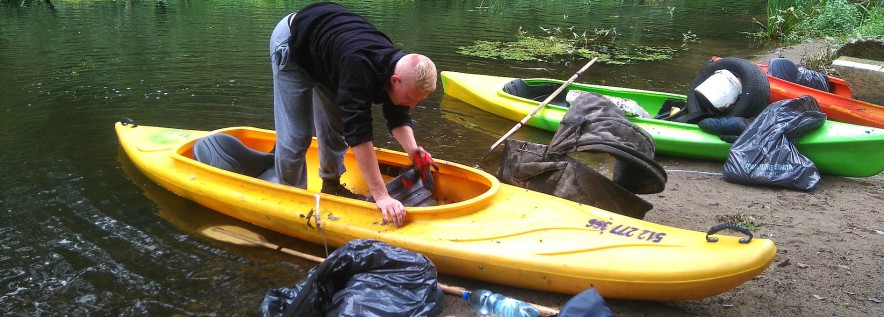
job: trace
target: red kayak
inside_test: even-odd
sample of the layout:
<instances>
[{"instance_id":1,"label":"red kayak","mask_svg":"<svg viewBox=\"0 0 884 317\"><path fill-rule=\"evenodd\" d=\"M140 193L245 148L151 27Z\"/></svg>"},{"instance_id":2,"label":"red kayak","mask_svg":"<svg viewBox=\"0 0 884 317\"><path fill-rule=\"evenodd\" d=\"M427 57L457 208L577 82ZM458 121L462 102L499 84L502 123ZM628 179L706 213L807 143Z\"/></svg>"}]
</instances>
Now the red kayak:
<instances>
[{"instance_id":1,"label":"red kayak","mask_svg":"<svg viewBox=\"0 0 884 317\"><path fill-rule=\"evenodd\" d=\"M884 107L864 101L853 99L851 90L843 80L838 78L828 77L828 83L832 93L822 91L807 87L775 77L767 76L770 83L770 102L796 98L805 95L813 96L817 101L822 112L827 115L827 119L837 121L879 128L884 128ZM761 67L764 72L768 74L768 64L757 62L755 64ZM713 57L714 61L720 57Z\"/></svg>"}]
</instances>

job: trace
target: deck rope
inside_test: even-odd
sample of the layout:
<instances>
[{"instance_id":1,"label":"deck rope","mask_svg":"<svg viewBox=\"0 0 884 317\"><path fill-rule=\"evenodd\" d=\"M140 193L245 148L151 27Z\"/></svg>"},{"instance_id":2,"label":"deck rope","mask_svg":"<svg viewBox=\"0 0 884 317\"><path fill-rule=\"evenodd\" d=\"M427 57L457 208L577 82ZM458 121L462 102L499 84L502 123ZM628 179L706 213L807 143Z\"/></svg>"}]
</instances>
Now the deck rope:
<instances>
[{"instance_id":1,"label":"deck rope","mask_svg":"<svg viewBox=\"0 0 884 317\"><path fill-rule=\"evenodd\" d=\"M315 208L316 212L314 213L315 221L314 221L317 226L319 230L320 235L322 238L325 249L325 254L327 258L329 255L328 247L326 237L324 233L324 229L321 222L320 199L320 195L315 193Z\"/></svg>"}]
</instances>

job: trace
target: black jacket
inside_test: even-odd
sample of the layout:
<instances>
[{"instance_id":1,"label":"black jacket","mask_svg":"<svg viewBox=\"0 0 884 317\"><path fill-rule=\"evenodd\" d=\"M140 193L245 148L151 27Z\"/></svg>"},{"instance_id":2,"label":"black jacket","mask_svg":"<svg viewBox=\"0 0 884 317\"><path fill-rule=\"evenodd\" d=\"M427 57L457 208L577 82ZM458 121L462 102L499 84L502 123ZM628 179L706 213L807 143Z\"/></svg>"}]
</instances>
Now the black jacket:
<instances>
[{"instance_id":1,"label":"black jacket","mask_svg":"<svg viewBox=\"0 0 884 317\"><path fill-rule=\"evenodd\" d=\"M393 74L396 62L406 54L402 49L397 48L387 36L362 17L335 3L317 3L307 6L298 12L291 24L292 35L289 41L293 54L294 61L319 83L327 87L336 94L336 100L340 109L345 130L345 140L351 147L373 139L371 105L377 103L383 104L383 113L387 121L388 129L413 124L408 112L408 107L393 105L384 88L389 79Z\"/></svg>"}]
</instances>

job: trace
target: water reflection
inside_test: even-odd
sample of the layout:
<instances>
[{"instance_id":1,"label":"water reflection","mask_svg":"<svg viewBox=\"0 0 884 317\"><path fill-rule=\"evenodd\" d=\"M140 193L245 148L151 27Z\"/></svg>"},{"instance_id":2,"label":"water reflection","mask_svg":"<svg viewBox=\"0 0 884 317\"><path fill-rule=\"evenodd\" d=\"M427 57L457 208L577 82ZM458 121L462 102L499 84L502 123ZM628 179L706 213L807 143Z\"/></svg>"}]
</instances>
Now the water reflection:
<instances>
[{"instance_id":1,"label":"water reflection","mask_svg":"<svg viewBox=\"0 0 884 317\"><path fill-rule=\"evenodd\" d=\"M221 269L230 265L200 268L195 272L199 279L206 279L202 286L209 292L216 288L245 289L259 290L265 288L289 287L306 276L306 271L317 263L258 247L241 246L211 239L202 233L204 229L217 226L232 226L247 229L287 248L318 256L325 256L324 249L320 246L299 240L257 227L206 208L174 194L156 184L141 174L120 148L118 154L118 161L123 170L131 179L133 183L144 190L144 195L158 206L154 215L171 225L178 240L193 241L193 247L211 252L208 258L192 256L191 260L197 265L204 260L226 262L232 260L245 268L250 274L230 280L231 272ZM231 312L237 311L250 314L254 313L263 294L256 292L237 298L230 305ZM219 311L205 306L205 310L186 310L192 313L203 311L208 312ZM171 263L178 262L172 259Z\"/></svg>"}]
</instances>

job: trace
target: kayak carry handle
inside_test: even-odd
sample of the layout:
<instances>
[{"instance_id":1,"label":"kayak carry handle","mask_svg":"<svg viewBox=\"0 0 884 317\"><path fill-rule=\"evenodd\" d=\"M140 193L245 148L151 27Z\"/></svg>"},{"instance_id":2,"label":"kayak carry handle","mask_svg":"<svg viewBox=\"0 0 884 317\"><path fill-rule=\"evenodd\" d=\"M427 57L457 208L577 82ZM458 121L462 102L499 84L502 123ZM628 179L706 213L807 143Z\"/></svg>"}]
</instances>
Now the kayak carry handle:
<instances>
[{"instance_id":1,"label":"kayak carry handle","mask_svg":"<svg viewBox=\"0 0 884 317\"><path fill-rule=\"evenodd\" d=\"M138 126L135 120L131 118L127 117L123 117L120 121L123 126L132 125L132 127L136 127Z\"/></svg>"},{"instance_id":2,"label":"kayak carry handle","mask_svg":"<svg viewBox=\"0 0 884 317\"><path fill-rule=\"evenodd\" d=\"M739 232L748 236L747 238L741 238L738 243L745 244L749 243L752 239L753 235L749 229L741 225L737 224L732 224L722 224L714 226L707 232L706 238L707 242L713 243L718 241L717 237L709 236L718 232L726 229L730 229Z\"/></svg>"}]
</instances>

